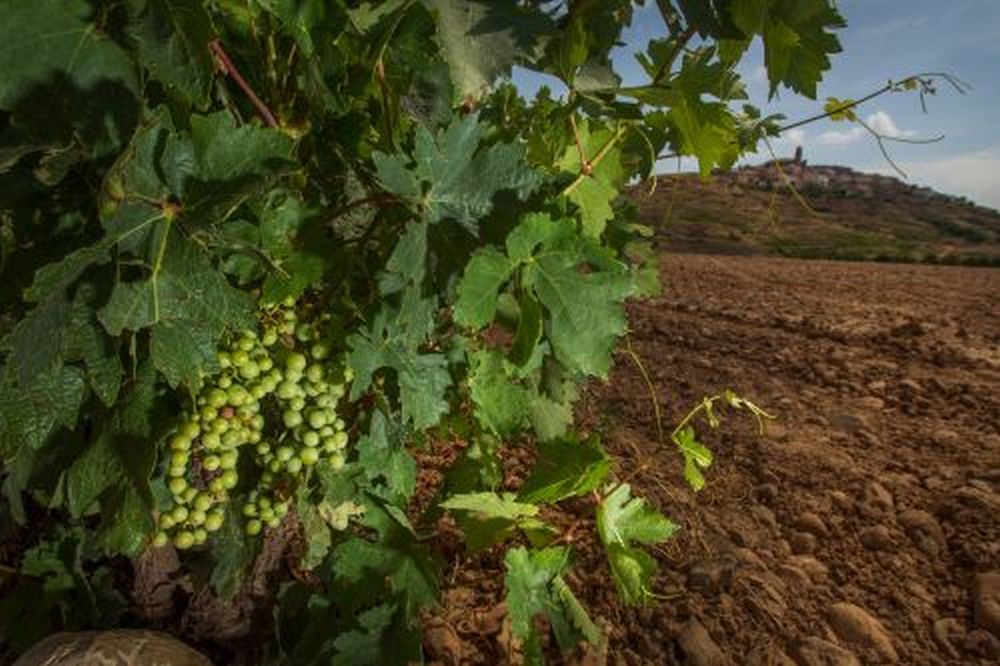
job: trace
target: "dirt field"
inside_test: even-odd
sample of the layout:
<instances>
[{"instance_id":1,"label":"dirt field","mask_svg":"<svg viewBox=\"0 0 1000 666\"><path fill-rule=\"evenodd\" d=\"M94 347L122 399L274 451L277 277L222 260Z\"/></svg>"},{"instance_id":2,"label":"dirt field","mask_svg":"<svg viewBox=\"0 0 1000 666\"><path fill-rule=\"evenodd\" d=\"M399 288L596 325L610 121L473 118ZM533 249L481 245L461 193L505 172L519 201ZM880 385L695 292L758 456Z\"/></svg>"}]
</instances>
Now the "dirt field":
<instances>
[{"instance_id":1,"label":"dirt field","mask_svg":"<svg viewBox=\"0 0 1000 666\"><path fill-rule=\"evenodd\" d=\"M632 342L652 377L668 424L680 418L700 397L730 387L779 416L762 438L747 417L734 415L704 438L717 454L706 489L696 495L682 481L680 455L657 445L653 405L636 366L623 353L608 385L592 387L582 414L585 425L605 434L605 443L621 463L618 471L683 527L681 535L656 554L662 566L657 590L670 598L643 610L618 606L604 559L588 530L576 545L582 555L570 583L612 636L606 655L587 655L581 663L640 664L797 664L801 666L848 666L852 664L985 664L1000 661L1000 270L675 255L663 259L664 295L632 309ZM431 625L428 647L441 663L507 663L512 651L501 621L502 566L496 553L487 553L465 579L448 581L445 610ZM581 501L564 520L590 520L594 505ZM512 484L523 471L515 455L507 464Z\"/></svg>"}]
</instances>

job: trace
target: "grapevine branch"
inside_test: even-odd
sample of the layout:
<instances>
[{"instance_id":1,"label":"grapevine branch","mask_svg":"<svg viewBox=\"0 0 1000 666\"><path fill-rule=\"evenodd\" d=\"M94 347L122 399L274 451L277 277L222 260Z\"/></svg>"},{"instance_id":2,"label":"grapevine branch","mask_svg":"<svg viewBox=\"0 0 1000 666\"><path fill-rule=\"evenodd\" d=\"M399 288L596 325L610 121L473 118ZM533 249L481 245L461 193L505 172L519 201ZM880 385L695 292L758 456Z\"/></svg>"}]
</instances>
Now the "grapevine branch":
<instances>
[{"instance_id":1,"label":"grapevine branch","mask_svg":"<svg viewBox=\"0 0 1000 666\"><path fill-rule=\"evenodd\" d=\"M278 123L274 115L267 106L257 95L241 74L227 54L220 40L212 40L208 46L214 57L218 68L222 74L231 78L243 92L253 105L268 127L277 128Z\"/></svg>"}]
</instances>

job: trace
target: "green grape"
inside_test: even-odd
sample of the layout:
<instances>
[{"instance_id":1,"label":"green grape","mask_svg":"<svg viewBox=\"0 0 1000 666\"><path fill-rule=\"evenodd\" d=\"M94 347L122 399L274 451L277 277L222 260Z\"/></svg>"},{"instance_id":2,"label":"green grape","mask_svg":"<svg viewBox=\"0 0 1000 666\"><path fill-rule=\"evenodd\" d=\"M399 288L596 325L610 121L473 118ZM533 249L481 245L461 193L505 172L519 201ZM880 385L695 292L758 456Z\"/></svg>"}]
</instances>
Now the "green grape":
<instances>
[{"instance_id":1,"label":"green grape","mask_svg":"<svg viewBox=\"0 0 1000 666\"><path fill-rule=\"evenodd\" d=\"M227 389L232 386L233 382L232 378L224 375L217 380L217 386L221 389Z\"/></svg>"},{"instance_id":2,"label":"green grape","mask_svg":"<svg viewBox=\"0 0 1000 666\"><path fill-rule=\"evenodd\" d=\"M247 380L252 380L256 378L260 375L260 369L257 363L252 360L250 360L239 369L240 376Z\"/></svg>"},{"instance_id":3,"label":"green grape","mask_svg":"<svg viewBox=\"0 0 1000 666\"><path fill-rule=\"evenodd\" d=\"M217 511L214 511L207 514L204 524L204 529L209 533L218 531L222 526L224 521L224 517L222 513Z\"/></svg>"},{"instance_id":4,"label":"green grape","mask_svg":"<svg viewBox=\"0 0 1000 666\"><path fill-rule=\"evenodd\" d=\"M218 477L211 480L209 484L209 489L214 493L222 493L227 489L223 481L222 477Z\"/></svg>"},{"instance_id":5,"label":"green grape","mask_svg":"<svg viewBox=\"0 0 1000 666\"><path fill-rule=\"evenodd\" d=\"M190 457L188 451L182 450L172 451L170 458L170 463L171 467L180 467L186 465Z\"/></svg>"},{"instance_id":6,"label":"green grape","mask_svg":"<svg viewBox=\"0 0 1000 666\"><path fill-rule=\"evenodd\" d=\"M272 370L274 366L274 362L270 356L265 355L258 360L258 366L261 373L267 373Z\"/></svg>"},{"instance_id":7,"label":"green grape","mask_svg":"<svg viewBox=\"0 0 1000 666\"><path fill-rule=\"evenodd\" d=\"M190 449L191 443L191 439L179 434L175 434L170 441L169 446L172 451L186 451Z\"/></svg>"},{"instance_id":8,"label":"green grape","mask_svg":"<svg viewBox=\"0 0 1000 666\"><path fill-rule=\"evenodd\" d=\"M162 513L159 518L159 525L162 530L169 530L175 526L176 522L172 517L171 513Z\"/></svg>"},{"instance_id":9,"label":"green grape","mask_svg":"<svg viewBox=\"0 0 1000 666\"><path fill-rule=\"evenodd\" d=\"M272 329L266 330L262 339L262 343L267 347L273 346L278 340L278 336L276 332Z\"/></svg>"},{"instance_id":10,"label":"green grape","mask_svg":"<svg viewBox=\"0 0 1000 666\"><path fill-rule=\"evenodd\" d=\"M296 412L300 412L304 410L306 404L304 399L300 397L296 397L291 400L289 404L290 409Z\"/></svg>"},{"instance_id":11,"label":"green grape","mask_svg":"<svg viewBox=\"0 0 1000 666\"><path fill-rule=\"evenodd\" d=\"M238 460L238 454L234 449L221 454L220 459L220 467L224 470L229 470L235 468Z\"/></svg>"},{"instance_id":12,"label":"green grape","mask_svg":"<svg viewBox=\"0 0 1000 666\"><path fill-rule=\"evenodd\" d=\"M318 360L322 360L328 357L329 353L329 347L325 344L321 342L317 342L312 346L311 350L311 354L314 359Z\"/></svg>"},{"instance_id":13,"label":"green grape","mask_svg":"<svg viewBox=\"0 0 1000 666\"><path fill-rule=\"evenodd\" d=\"M302 415L300 411L290 409L283 412L283 421L286 427L290 429L302 424Z\"/></svg>"},{"instance_id":14,"label":"green grape","mask_svg":"<svg viewBox=\"0 0 1000 666\"><path fill-rule=\"evenodd\" d=\"M339 452L330 455L328 459L328 463L330 467L334 470L339 470L345 465L346 461L345 457Z\"/></svg>"},{"instance_id":15,"label":"green grape","mask_svg":"<svg viewBox=\"0 0 1000 666\"><path fill-rule=\"evenodd\" d=\"M268 527L272 529L279 527L281 523L281 518L276 516L272 516L271 520L266 521Z\"/></svg>"},{"instance_id":16,"label":"green grape","mask_svg":"<svg viewBox=\"0 0 1000 666\"><path fill-rule=\"evenodd\" d=\"M175 547L181 550L187 550L195 545L195 536L189 531L184 530L176 534L174 538L174 543Z\"/></svg>"},{"instance_id":17,"label":"green grape","mask_svg":"<svg viewBox=\"0 0 1000 666\"><path fill-rule=\"evenodd\" d=\"M344 380L345 382L349 382L353 380L354 376L353 369L349 367L345 367L343 374Z\"/></svg>"},{"instance_id":18,"label":"green grape","mask_svg":"<svg viewBox=\"0 0 1000 666\"><path fill-rule=\"evenodd\" d=\"M294 454L294 449L289 446L282 446L277 449L276 454L277 459L282 462L286 462L292 458Z\"/></svg>"},{"instance_id":19,"label":"green grape","mask_svg":"<svg viewBox=\"0 0 1000 666\"><path fill-rule=\"evenodd\" d=\"M209 450L213 450L219 448L221 445L221 438L219 434L214 432L203 435L202 439L202 443L205 448Z\"/></svg>"},{"instance_id":20,"label":"green grape","mask_svg":"<svg viewBox=\"0 0 1000 666\"><path fill-rule=\"evenodd\" d=\"M176 505L172 510L170 514L174 522L178 524L183 522L187 519L189 511L185 506L181 505Z\"/></svg>"},{"instance_id":21,"label":"green grape","mask_svg":"<svg viewBox=\"0 0 1000 666\"><path fill-rule=\"evenodd\" d=\"M207 540L208 532L202 527L198 527L194 532L194 539L196 544L199 545L204 544Z\"/></svg>"},{"instance_id":22,"label":"green grape","mask_svg":"<svg viewBox=\"0 0 1000 666\"><path fill-rule=\"evenodd\" d=\"M182 496L185 503L190 503L196 498L198 494L198 490L194 487L189 485L187 489L183 492Z\"/></svg>"},{"instance_id":23,"label":"green grape","mask_svg":"<svg viewBox=\"0 0 1000 666\"><path fill-rule=\"evenodd\" d=\"M281 461L277 459L272 459L268 464L268 470L272 473L277 473L281 471L282 465Z\"/></svg>"},{"instance_id":24,"label":"green grape","mask_svg":"<svg viewBox=\"0 0 1000 666\"><path fill-rule=\"evenodd\" d=\"M328 421L328 416L324 411L317 409L311 411L308 416L309 425L314 429L319 429L326 425Z\"/></svg>"},{"instance_id":25,"label":"green grape","mask_svg":"<svg viewBox=\"0 0 1000 666\"><path fill-rule=\"evenodd\" d=\"M291 308L295 306L295 298L291 296L287 296L283 299L282 304L285 308Z\"/></svg>"},{"instance_id":26,"label":"green grape","mask_svg":"<svg viewBox=\"0 0 1000 666\"><path fill-rule=\"evenodd\" d=\"M313 328L307 324L301 324L296 328L295 333L296 338L301 342L309 342L313 337Z\"/></svg>"},{"instance_id":27,"label":"green grape","mask_svg":"<svg viewBox=\"0 0 1000 666\"><path fill-rule=\"evenodd\" d=\"M300 353L291 353L286 360L286 368L290 371L301 373L305 369L307 362L305 356Z\"/></svg>"},{"instance_id":28,"label":"green grape","mask_svg":"<svg viewBox=\"0 0 1000 666\"><path fill-rule=\"evenodd\" d=\"M220 351L217 355L217 361L221 369L226 369L232 366L232 362L231 357L229 353L224 351Z\"/></svg>"},{"instance_id":29,"label":"green grape","mask_svg":"<svg viewBox=\"0 0 1000 666\"><path fill-rule=\"evenodd\" d=\"M296 456L294 456L285 462L285 467L288 472L292 474L296 474L300 472L303 466L303 462L301 458Z\"/></svg>"},{"instance_id":30,"label":"green grape","mask_svg":"<svg viewBox=\"0 0 1000 666\"><path fill-rule=\"evenodd\" d=\"M238 368L246 364L249 360L249 356L246 350L238 349L232 353L232 365Z\"/></svg>"},{"instance_id":31,"label":"green grape","mask_svg":"<svg viewBox=\"0 0 1000 666\"><path fill-rule=\"evenodd\" d=\"M171 466L168 471L168 475L171 477L178 478L186 476L187 472L186 467L182 466Z\"/></svg>"},{"instance_id":32,"label":"green grape","mask_svg":"<svg viewBox=\"0 0 1000 666\"><path fill-rule=\"evenodd\" d=\"M347 445L348 441L348 437L347 433L341 430L334 435L334 438L337 443L337 448L339 449L343 448Z\"/></svg>"},{"instance_id":33,"label":"green grape","mask_svg":"<svg viewBox=\"0 0 1000 666\"><path fill-rule=\"evenodd\" d=\"M258 509L256 503L248 502L243 505L242 510L242 514L246 517L253 517L258 515Z\"/></svg>"},{"instance_id":34,"label":"green grape","mask_svg":"<svg viewBox=\"0 0 1000 666\"><path fill-rule=\"evenodd\" d=\"M317 432L313 431L307 431L301 438L303 444L304 444L308 447L317 447L320 443L320 436Z\"/></svg>"},{"instance_id":35,"label":"green grape","mask_svg":"<svg viewBox=\"0 0 1000 666\"><path fill-rule=\"evenodd\" d=\"M241 432L233 430L226 433L222 438L222 446L225 448L232 448L238 446L243 440L243 436Z\"/></svg>"},{"instance_id":36,"label":"green grape","mask_svg":"<svg viewBox=\"0 0 1000 666\"><path fill-rule=\"evenodd\" d=\"M203 511L207 511L213 504L211 497L207 494L203 493L199 493L193 500L193 505L196 510Z\"/></svg>"},{"instance_id":37,"label":"green grape","mask_svg":"<svg viewBox=\"0 0 1000 666\"><path fill-rule=\"evenodd\" d=\"M277 394L280 399L285 400L290 400L297 396L299 392L299 388L296 383L285 378L277 387Z\"/></svg>"},{"instance_id":38,"label":"green grape","mask_svg":"<svg viewBox=\"0 0 1000 666\"><path fill-rule=\"evenodd\" d=\"M332 436L335 432L334 427L329 425L324 425L319 431L319 436L324 437Z\"/></svg>"},{"instance_id":39,"label":"green grape","mask_svg":"<svg viewBox=\"0 0 1000 666\"><path fill-rule=\"evenodd\" d=\"M302 464L308 466L314 466L319 460L319 451L314 448L308 448L301 451L299 455Z\"/></svg>"},{"instance_id":40,"label":"green grape","mask_svg":"<svg viewBox=\"0 0 1000 666\"><path fill-rule=\"evenodd\" d=\"M216 455L213 454L205 457L202 462L202 467L206 470L210 472L218 470L220 466L220 458Z\"/></svg>"},{"instance_id":41,"label":"green grape","mask_svg":"<svg viewBox=\"0 0 1000 666\"><path fill-rule=\"evenodd\" d=\"M252 351L256 346L256 344L254 340L248 337L244 337L238 341L237 346L239 351L248 352Z\"/></svg>"},{"instance_id":42,"label":"green grape","mask_svg":"<svg viewBox=\"0 0 1000 666\"><path fill-rule=\"evenodd\" d=\"M206 518L206 512L201 510L195 509L189 513L188 523L194 526L199 526L203 524Z\"/></svg>"},{"instance_id":43,"label":"green grape","mask_svg":"<svg viewBox=\"0 0 1000 666\"><path fill-rule=\"evenodd\" d=\"M287 515L290 507L289 503L287 502L281 502L275 505L274 510L274 514L280 518L282 518Z\"/></svg>"},{"instance_id":44,"label":"green grape","mask_svg":"<svg viewBox=\"0 0 1000 666\"><path fill-rule=\"evenodd\" d=\"M311 382L318 385L323 379L324 375L324 371L322 366L318 364L313 364L306 369L306 378Z\"/></svg>"},{"instance_id":45,"label":"green grape","mask_svg":"<svg viewBox=\"0 0 1000 666\"><path fill-rule=\"evenodd\" d=\"M226 391L220 388L212 388L206 397L207 404L216 408L224 406L227 401L227 395Z\"/></svg>"},{"instance_id":46,"label":"green grape","mask_svg":"<svg viewBox=\"0 0 1000 666\"><path fill-rule=\"evenodd\" d=\"M195 421L188 421L181 430L180 434L189 440L194 440L200 433L200 427Z\"/></svg>"},{"instance_id":47,"label":"green grape","mask_svg":"<svg viewBox=\"0 0 1000 666\"><path fill-rule=\"evenodd\" d=\"M218 480L220 480L223 488L227 490L232 490L238 483L238 476L235 470L229 469L231 470L226 470Z\"/></svg>"},{"instance_id":48,"label":"green grape","mask_svg":"<svg viewBox=\"0 0 1000 666\"><path fill-rule=\"evenodd\" d=\"M157 531L152 541L153 547L159 548L165 546L169 543L169 537L166 532L161 530L162 531Z\"/></svg>"}]
</instances>

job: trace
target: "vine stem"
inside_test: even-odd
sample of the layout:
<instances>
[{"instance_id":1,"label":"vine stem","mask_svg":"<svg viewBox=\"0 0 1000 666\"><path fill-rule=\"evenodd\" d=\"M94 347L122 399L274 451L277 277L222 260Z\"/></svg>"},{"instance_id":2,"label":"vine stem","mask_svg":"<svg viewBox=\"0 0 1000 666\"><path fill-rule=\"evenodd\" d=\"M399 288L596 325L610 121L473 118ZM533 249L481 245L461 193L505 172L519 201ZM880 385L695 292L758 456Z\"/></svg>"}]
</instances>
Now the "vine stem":
<instances>
[{"instance_id":1,"label":"vine stem","mask_svg":"<svg viewBox=\"0 0 1000 666\"><path fill-rule=\"evenodd\" d=\"M209 42L208 46L214 57L218 68L222 74L231 78L244 93L253 105L268 127L277 129L278 123L274 115L267 106L257 95L241 74L226 52L220 40L216 39Z\"/></svg>"},{"instance_id":2,"label":"vine stem","mask_svg":"<svg viewBox=\"0 0 1000 666\"><path fill-rule=\"evenodd\" d=\"M601 148L590 163L590 173L581 172L561 193L562 196L567 196L578 187L581 185L585 178L587 178L606 156L614 145L619 141L626 131L626 127L620 126L617 130L615 134L610 137Z\"/></svg>"}]
</instances>

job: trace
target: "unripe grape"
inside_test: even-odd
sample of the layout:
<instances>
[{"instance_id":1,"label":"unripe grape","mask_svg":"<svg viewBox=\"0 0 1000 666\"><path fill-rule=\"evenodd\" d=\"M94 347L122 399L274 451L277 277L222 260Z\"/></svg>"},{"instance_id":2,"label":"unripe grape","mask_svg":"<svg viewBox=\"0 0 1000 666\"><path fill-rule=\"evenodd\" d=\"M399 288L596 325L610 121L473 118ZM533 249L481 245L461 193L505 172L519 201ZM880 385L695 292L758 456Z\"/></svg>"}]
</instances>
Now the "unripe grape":
<instances>
[{"instance_id":1,"label":"unripe grape","mask_svg":"<svg viewBox=\"0 0 1000 666\"><path fill-rule=\"evenodd\" d=\"M231 450L221 454L220 459L220 467L225 470L230 470L236 467L238 457L238 452Z\"/></svg>"},{"instance_id":2,"label":"unripe grape","mask_svg":"<svg viewBox=\"0 0 1000 666\"><path fill-rule=\"evenodd\" d=\"M206 518L206 512L201 510L195 509L189 513L188 521L191 525L195 526L199 526L203 524Z\"/></svg>"},{"instance_id":3,"label":"unripe grape","mask_svg":"<svg viewBox=\"0 0 1000 666\"><path fill-rule=\"evenodd\" d=\"M250 536L254 536L259 535L262 530L262 524L260 520L256 519L251 519L246 523L245 530L246 534Z\"/></svg>"},{"instance_id":4,"label":"unripe grape","mask_svg":"<svg viewBox=\"0 0 1000 666\"><path fill-rule=\"evenodd\" d=\"M171 467L181 467L187 464L190 457L188 451L179 450L171 452L170 462Z\"/></svg>"},{"instance_id":5,"label":"unripe grape","mask_svg":"<svg viewBox=\"0 0 1000 666\"><path fill-rule=\"evenodd\" d=\"M206 397L207 404L217 408L224 406L227 401L227 395L226 391L220 388L212 388Z\"/></svg>"},{"instance_id":6,"label":"unripe grape","mask_svg":"<svg viewBox=\"0 0 1000 666\"><path fill-rule=\"evenodd\" d=\"M285 462L292 458L294 454L294 449L289 446L282 446L277 449L276 454L277 459L282 462Z\"/></svg>"},{"instance_id":7,"label":"unripe grape","mask_svg":"<svg viewBox=\"0 0 1000 666\"><path fill-rule=\"evenodd\" d=\"M345 457L340 453L333 453L328 459L329 466L334 470L339 470L345 465L346 461Z\"/></svg>"},{"instance_id":8,"label":"unripe grape","mask_svg":"<svg viewBox=\"0 0 1000 666\"><path fill-rule=\"evenodd\" d=\"M329 353L329 347L325 344L321 342L317 342L312 346L311 350L311 354L314 359L318 360L322 360L328 357Z\"/></svg>"},{"instance_id":9,"label":"unripe grape","mask_svg":"<svg viewBox=\"0 0 1000 666\"><path fill-rule=\"evenodd\" d=\"M334 436L338 449L343 448L347 445L348 441L348 434L344 431L338 431Z\"/></svg>"},{"instance_id":10,"label":"unripe grape","mask_svg":"<svg viewBox=\"0 0 1000 666\"><path fill-rule=\"evenodd\" d=\"M322 381L324 374L323 367L318 364L312 364L306 371L306 377L311 383L317 384Z\"/></svg>"},{"instance_id":11,"label":"unripe grape","mask_svg":"<svg viewBox=\"0 0 1000 666\"><path fill-rule=\"evenodd\" d=\"M301 451L299 455L302 464L308 466L315 465L319 459L319 451L314 448L308 448Z\"/></svg>"},{"instance_id":12,"label":"unripe grape","mask_svg":"<svg viewBox=\"0 0 1000 666\"><path fill-rule=\"evenodd\" d=\"M303 464L302 459L296 456L291 458L285 463L285 467L288 472L292 474L296 474L300 472L302 468Z\"/></svg>"},{"instance_id":13,"label":"unripe grape","mask_svg":"<svg viewBox=\"0 0 1000 666\"><path fill-rule=\"evenodd\" d=\"M225 518L221 512L213 511L207 515L204 525L204 529L208 532L217 532L222 526Z\"/></svg>"},{"instance_id":14,"label":"unripe grape","mask_svg":"<svg viewBox=\"0 0 1000 666\"><path fill-rule=\"evenodd\" d=\"M282 304L285 308L290 308L294 307L295 303L295 298L291 296L287 296L283 299Z\"/></svg>"},{"instance_id":15,"label":"unripe grape","mask_svg":"<svg viewBox=\"0 0 1000 666\"><path fill-rule=\"evenodd\" d=\"M297 372L301 373L306 368L307 360L301 353L291 353L286 360L286 367L288 371Z\"/></svg>"},{"instance_id":16,"label":"unripe grape","mask_svg":"<svg viewBox=\"0 0 1000 666\"><path fill-rule=\"evenodd\" d=\"M162 531L158 531L155 535L152 541L153 547L159 548L167 545L169 541L169 537L166 532Z\"/></svg>"},{"instance_id":17,"label":"unripe grape","mask_svg":"<svg viewBox=\"0 0 1000 666\"><path fill-rule=\"evenodd\" d=\"M274 362L270 356L265 355L258 360L258 366L261 373L267 373L272 370L274 366Z\"/></svg>"},{"instance_id":18,"label":"unripe grape","mask_svg":"<svg viewBox=\"0 0 1000 666\"><path fill-rule=\"evenodd\" d=\"M289 504L286 500L286 502L281 502L275 505L274 509L274 513L277 517L282 518L288 514L289 508Z\"/></svg>"},{"instance_id":19,"label":"unripe grape","mask_svg":"<svg viewBox=\"0 0 1000 666\"><path fill-rule=\"evenodd\" d=\"M248 502L243 505L242 510L242 514L246 517L253 517L258 515L258 510L257 505L251 502Z\"/></svg>"},{"instance_id":20,"label":"unripe grape","mask_svg":"<svg viewBox=\"0 0 1000 666\"><path fill-rule=\"evenodd\" d=\"M185 466L171 466L168 471L168 476L176 478L185 477L187 473L187 470Z\"/></svg>"},{"instance_id":21,"label":"unripe grape","mask_svg":"<svg viewBox=\"0 0 1000 666\"><path fill-rule=\"evenodd\" d=\"M225 471L219 480L221 481L224 489L229 490L235 488L238 483L238 476L234 469Z\"/></svg>"},{"instance_id":22,"label":"unripe grape","mask_svg":"<svg viewBox=\"0 0 1000 666\"><path fill-rule=\"evenodd\" d=\"M324 411L317 409L310 412L308 416L308 421L310 426L315 429L319 429L326 425L328 421L328 416Z\"/></svg>"},{"instance_id":23,"label":"unripe grape","mask_svg":"<svg viewBox=\"0 0 1000 666\"><path fill-rule=\"evenodd\" d=\"M283 412L283 422L287 428L294 428L302 423L302 417L301 412L290 409Z\"/></svg>"},{"instance_id":24,"label":"unripe grape","mask_svg":"<svg viewBox=\"0 0 1000 666\"><path fill-rule=\"evenodd\" d=\"M296 412L300 412L304 409L306 404L304 399L300 397L296 397L291 400L289 404L290 409Z\"/></svg>"},{"instance_id":25,"label":"unripe grape","mask_svg":"<svg viewBox=\"0 0 1000 666\"><path fill-rule=\"evenodd\" d=\"M232 363L230 354L224 351L220 351L217 355L217 359L219 366L224 369L231 367Z\"/></svg>"},{"instance_id":26,"label":"unripe grape","mask_svg":"<svg viewBox=\"0 0 1000 666\"><path fill-rule=\"evenodd\" d=\"M185 504L189 504L197 497L198 493L198 489L192 486L190 486L183 492L182 496Z\"/></svg>"},{"instance_id":27,"label":"unripe grape","mask_svg":"<svg viewBox=\"0 0 1000 666\"><path fill-rule=\"evenodd\" d=\"M249 360L249 356L246 350L238 349L231 354L232 365L238 368L246 364Z\"/></svg>"},{"instance_id":28,"label":"unripe grape","mask_svg":"<svg viewBox=\"0 0 1000 666\"><path fill-rule=\"evenodd\" d=\"M180 434L189 440L195 439L200 433L200 427L195 421L188 421L183 427Z\"/></svg>"},{"instance_id":29,"label":"unripe grape","mask_svg":"<svg viewBox=\"0 0 1000 666\"><path fill-rule=\"evenodd\" d=\"M248 352L252 351L256 345L255 341L252 339L244 337L239 340L237 344L239 351Z\"/></svg>"},{"instance_id":30,"label":"unripe grape","mask_svg":"<svg viewBox=\"0 0 1000 666\"><path fill-rule=\"evenodd\" d=\"M216 455L213 454L205 457L202 462L202 466L206 471L212 472L220 468L220 458Z\"/></svg>"},{"instance_id":31,"label":"unripe grape","mask_svg":"<svg viewBox=\"0 0 1000 666\"><path fill-rule=\"evenodd\" d=\"M201 545L205 543L208 535L206 530L202 526L193 531L195 544Z\"/></svg>"},{"instance_id":32,"label":"unripe grape","mask_svg":"<svg viewBox=\"0 0 1000 666\"><path fill-rule=\"evenodd\" d=\"M209 489L214 493L222 493L227 489L223 481L222 477L218 477L211 480L209 484Z\"/></svg>"},{"instance_id":33,"label":"unripe grape","mask_svg":"<svg viewBox=\"0 0 1000 666\"><path fill-rule=\"evenodd\" d=\"M194 535L190 532L185 530L178 533L174 538L174 543L175 547L181 550L185 550L191 548L195 543Z\"/></svg>"},{"instance_id":34,"label":"unripe grape","mask_svg":"<svg viewBox=\"0 0 1000 666\"><path fill-rule=\"evenodd\" d=\"M264 456L270 453L271 447L266 441L262 441L257 444L255 451L260 456Z\"/></svg>"},{"instance_id":35,"label":"unripe grape","mask_svg":"<svg viewBox=\"0 0 1000 666\"><path fill-rule=\"evenodd\" d=\"M307 431L302 438L302 443L309 447L317 447L320 443L320 437L318 433L314 431Z\"/></svg>"},{"instance_id":36,"label":"unripe grape","mask_svg":"<svg viewBox=\"0 0 1000 666\"><path fill-rule=\"evenodd\" d=\"M277 459L270 460L267 467L270 472L275 474L280 472L282 468L282 462Z\"/></svg>"},{"instance_id":37,"label":"unripe grape","mask_svg":"<svg viewBox=\"0 0 1000 666\"><path fill-rule=\"evenodd\" d=\"M260 373L260 369L257 363L251 360L239 368L240 376L247 380L252 380L258 377Z\"/></svg>"},{"instance_id":38,"label":"unripe grape","mask_svg":"<svg viewBox=\"0 0 1000 666\"><path fill-rule=\"evenodd\" d=\"M175 434L170 441L169 446L172 451L187 451L191 445L191 439L179 434Z\"/></svg>"},{"instance_id":39,"label":"unripe grape","mask_svg":"<svg viewBox=\"0 0 1000 666\"><path fill-rule=\"evenodd\" d=\"M354 377L354 373L352 368L346 367L343 372L344 382L348 382L352 381Z\"/></svg>"},{"instance_id":40,"label":"unripe grape","mask_svg":"<svg viewBox=\"0 0 1000 666\"><path fill-rule=\"evenodd\" d=\"M217 386L221 389L228 389L233 385L233 381L231 377L224 375L217 380Z\"/></svg>"},{"instance_id":41,"label":"unripe grape","mask_svg":"<svg viewBox=\"0 0 1000 666\"><path fill-rule=\"evenodd\" d=\"M212 505L212 499L208 494L200 493L193 499L193 505L196 510L203 511L207 511Z\"/></svg>"},{"instance_id":42,"label":"unripe grape","mask_svg":"<svg viewBox=\"0 0 1000 666\"><path fill-rule=\"evenodd\" d=\"M202 443L205 449L210 450L215 450L221 446L221 438L219 434L214 432L205 434L202 438Z\"/></svg>"},{"instance_id":43,"label":"unripe grape","mask_svg":"<svg viewBox=\"0 0 1000 666\"><path fill-rule=\"evenodd\" d=\"M277 342L278 336L276 332L272 329L266 330L262 339L262 343L267 347L273 346Z\"/></svg>"},{"instance_id":44,"label":"unripe grape","mask_svg":"<svg viewBox=\"0 0 1000 666\"><path fill-rule=\"evenodd\" d=\"M175 524L184 522L187 518L189 513L187 507L180 505L175 506L171 512L171 516Z\"/></svg>"},{"instance_id":45,"label":"unripe grape","mask_svg":"<svg viewBox=\"0 0 1000 666\"><path fill-rule=\"evenodd\" d=\"M162 530L169 530L176 525L176 521L172 517L171 513L162 513L159 518L159 525Z\"/></svg>"},{"instance_id":46,"label":"unripe grape","mask_svg":"<svg viewBox=\"0 0 1000 666\"><path fill-rule=\"evenodd\" d=\"M274 529L280 526L281 522L281 518L276 516L272 516L270 520L266 521L268 528Z\"/></svg>"}]
</instances>

